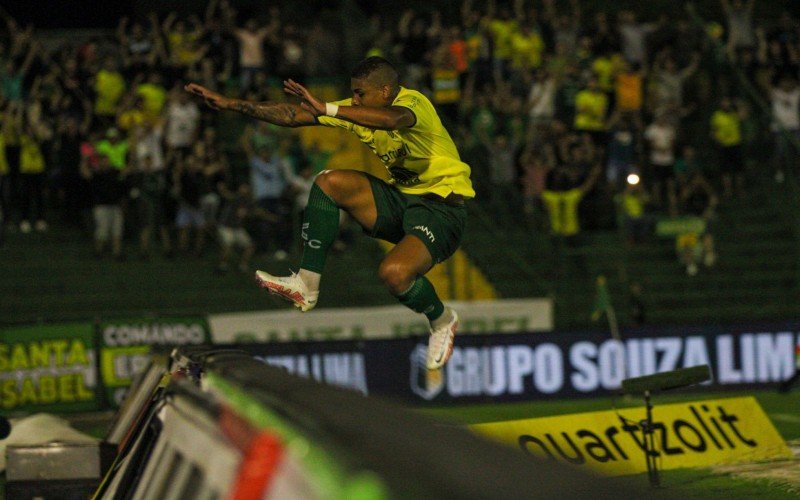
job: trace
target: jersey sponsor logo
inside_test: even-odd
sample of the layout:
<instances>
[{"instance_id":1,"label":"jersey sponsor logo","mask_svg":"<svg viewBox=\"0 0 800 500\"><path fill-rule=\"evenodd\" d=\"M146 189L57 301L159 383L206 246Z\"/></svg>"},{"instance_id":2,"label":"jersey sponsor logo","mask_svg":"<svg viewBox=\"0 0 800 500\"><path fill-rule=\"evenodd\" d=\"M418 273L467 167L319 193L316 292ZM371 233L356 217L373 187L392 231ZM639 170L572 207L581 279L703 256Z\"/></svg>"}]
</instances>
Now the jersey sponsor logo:
<instances>
[{"instance_id":1,"label":"jersey sponsor logo","mask_svg":"<svg viewBox=\"0 0 800 500\"><path fill-rule=\"evenodd\" d=\"M410 152L409 148L407 144L403 143L400 147L389 151L387 153L379 154L378 155L382 162L389 164L395 162L408 156Z\"/></svg>"},{"instance_id":2,"label":"jersey sponsor logo","mask_svg":"<svg viewBox=\"0 0 800 500\"><path fill-rule=\"evenodd\" d=\"M409 100L409 102L401 104L403 105L401 106L412 109L416 107L419 103L420 102L419 98L415 96L411 96Z\"/></svg>"},{"instance_id":3,"label":"jersey sponsor logo","mask_svg":"<svg viewBox=\"0 0 800 500\"><path fill-rule=\"evenodd\" d=\"M417 225L412 228L415 229L419 230L425 234L431 242L435 242L435 237L432 231L426 226L421 225Z\"/></svg>"},{"instance_id":4,"label":"jersey sponsor logo","mask_svg":"<svg viewBox=\"0 0 800 500\"><path fill-rule=\"evenodd\" d=\"M388 168L391 177L394 182L402 186L413 186L421 183L419 176L415 171L396 165Z\"/></svg>"}]
</instances>

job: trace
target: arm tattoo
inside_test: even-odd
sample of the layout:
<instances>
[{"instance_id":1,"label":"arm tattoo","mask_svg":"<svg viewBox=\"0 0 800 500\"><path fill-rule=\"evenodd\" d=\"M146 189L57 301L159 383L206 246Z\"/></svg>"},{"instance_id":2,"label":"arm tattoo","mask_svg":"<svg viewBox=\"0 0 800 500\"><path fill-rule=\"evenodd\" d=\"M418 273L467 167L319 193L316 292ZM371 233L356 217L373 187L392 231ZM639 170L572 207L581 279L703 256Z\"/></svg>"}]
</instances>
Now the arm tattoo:
<instances>
[{"instance_id":1,"label":"arm tattoo","mask_svg":"<svg viewBox=\"0 0 800 500\"><path fill-rule=\"evenodd\" d=\"M265 102L257 103L245 101L235 101L231 109L263 121L283 126L292 126L301 124L296 120L297 110L295 106L289 104L283 103Z\"/></svg>"}]
</instances>

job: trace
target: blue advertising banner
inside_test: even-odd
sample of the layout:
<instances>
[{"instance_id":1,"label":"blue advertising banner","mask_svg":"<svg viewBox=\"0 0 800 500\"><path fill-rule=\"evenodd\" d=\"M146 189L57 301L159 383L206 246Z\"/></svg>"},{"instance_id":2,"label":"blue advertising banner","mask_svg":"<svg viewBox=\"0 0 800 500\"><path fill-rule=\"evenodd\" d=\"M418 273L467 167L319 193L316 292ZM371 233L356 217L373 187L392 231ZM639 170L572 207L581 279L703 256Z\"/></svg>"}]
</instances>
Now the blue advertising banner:
<instances>
[{"instance_id":1,"label":"blue advertising banner","mask_svg":"<svg viewBox=\"0 0 800 500\"><path fill-rule=\"evenodd\" d=\"M612 340L603 332L549 332L458 336L452 357L441 372L428 372L424 365L427 338L346 341L248 344L236 345L271 365L281 366L291 372L369 394L383 395L416 403L465 403L531 400L597 396L618 393L623 379L705 364L711 365L713 380L703 385L707 389L762 387L776 384L791 377L795 370L795 350L800 342L800 323L748 326L716 326L669 328L654 327L625 331L623 341Z\"/></svg>"}]
</instances>

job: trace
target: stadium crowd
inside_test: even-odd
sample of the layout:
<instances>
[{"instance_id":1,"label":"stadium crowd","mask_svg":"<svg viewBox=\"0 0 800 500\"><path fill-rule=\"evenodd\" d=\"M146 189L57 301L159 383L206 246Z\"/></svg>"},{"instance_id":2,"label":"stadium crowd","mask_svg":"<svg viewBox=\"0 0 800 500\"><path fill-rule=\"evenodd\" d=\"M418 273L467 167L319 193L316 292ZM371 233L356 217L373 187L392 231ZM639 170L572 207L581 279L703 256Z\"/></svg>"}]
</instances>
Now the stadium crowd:
<instances>
[{"instance_id":1,"label":"stadium crowd","mask_svg":"<svg viewBox=\"0 0 800 500\"><path fill-rule=\"evenodd\" d=\"M397 17L373 14L355 30L336 28L354 24L353 3L344 1L338 12L326 11L307 24L294 24L276 4L259 11L238 12L229 0L209 0L203 17L150 13L141 19L122 19L113 36L83 38L51 38L3 12L4 30L0 35L0 197L4 229L25 233L48 230L48 221L59 216L91 233L98 257L107 251L123 260L126 235L143 259L151 255L156 237L164 254L202 254L210 239L220 245L218 270L227 270L236 247L241 249L239 267L245 271L254 252L268 251L281 260L294 244L291 227L313 179L334 152L301 147L297 136L260 123L249 123L236 143L222 141L218 115L204 111L181 87L193 80L209 88L255 100L268 100L283 77L303 81L344 75L349 64L367 55L381 55L399 64L405 85L424 91L439 108L472 171L480 205L491 213L502 213L571 244L579 244L581 228L621 228L632 245L647 239L653 230L653 215L702 219L700 232L678 235L679 255L689 275L716 260L713 238L715 210L721 199L741 196L753 145L763 133L753 109L753 94L770 103L774 146L771 167L757 167L780 182L797 164L796 141L800 140L800 27L788 11L776 19L756 19L754 0L719 0L723 16L716 22L699 21L691 9L666 12L651 20L632 10L584 12L581 2L530 1L486 2L463 1L457 18L447 18L439 11L406 10Z\"/></svg>"}]
</instances>

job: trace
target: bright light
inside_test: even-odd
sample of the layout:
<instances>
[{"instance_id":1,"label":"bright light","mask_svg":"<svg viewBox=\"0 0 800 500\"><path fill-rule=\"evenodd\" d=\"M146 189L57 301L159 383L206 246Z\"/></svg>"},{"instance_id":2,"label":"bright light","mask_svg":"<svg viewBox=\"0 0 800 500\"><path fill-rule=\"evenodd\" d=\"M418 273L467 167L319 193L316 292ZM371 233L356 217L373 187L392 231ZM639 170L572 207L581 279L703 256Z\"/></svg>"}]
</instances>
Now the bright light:
<instances>
[{"instance_id":1,"label":"bright light","mask_svg":"<svg viewBox=\"0 0 800 500\"><path fill-rule=\"evenodd\" d=\"M632 173L627 176L627 183L631 185L635 185L639 184L640 180L640 178L637 174L633 173Z\"/></svg>"}]
</instances>

